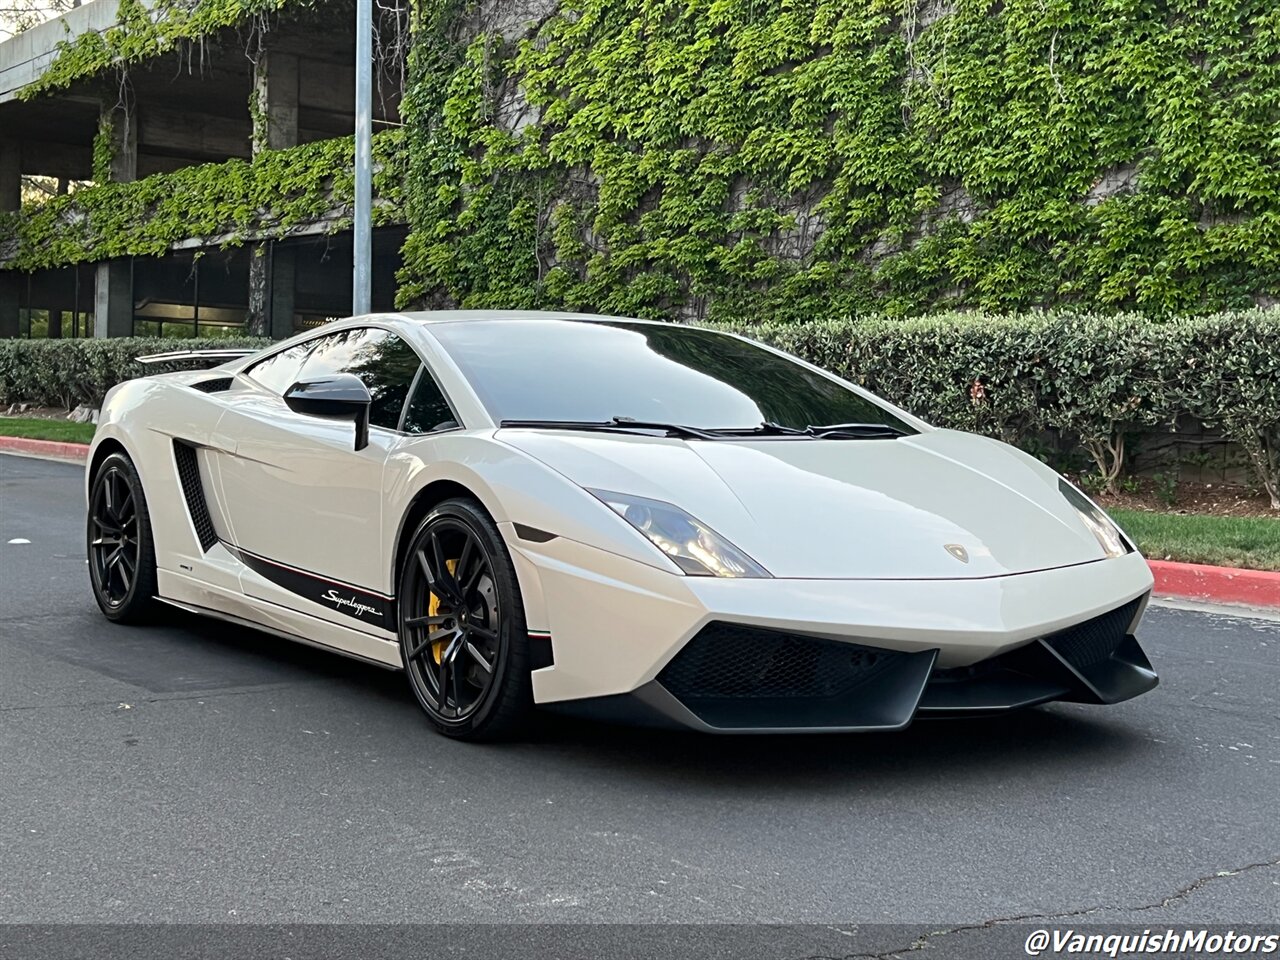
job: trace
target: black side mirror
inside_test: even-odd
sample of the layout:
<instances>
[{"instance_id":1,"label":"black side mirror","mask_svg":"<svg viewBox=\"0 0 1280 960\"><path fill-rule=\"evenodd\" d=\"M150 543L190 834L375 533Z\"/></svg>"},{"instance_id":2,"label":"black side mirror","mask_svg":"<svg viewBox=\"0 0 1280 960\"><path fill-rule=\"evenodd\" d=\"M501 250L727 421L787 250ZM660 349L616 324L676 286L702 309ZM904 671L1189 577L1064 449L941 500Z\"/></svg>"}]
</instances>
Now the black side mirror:
<instances>
[{"instance_id":1,"label":"black side mirror","mask_svg":"<svg viewBox=\"0 0 1280 960\"><path fill-rule=\"evenodd\" d=\"M371 396L365 384L355 375L343 373L320 378L300 381L292 385L284 394L284 400L290 409L300 414L339 419L352 419L355 423L354 449L358 451L368 446L369 423Z\"/></svg>"}]
</instances>

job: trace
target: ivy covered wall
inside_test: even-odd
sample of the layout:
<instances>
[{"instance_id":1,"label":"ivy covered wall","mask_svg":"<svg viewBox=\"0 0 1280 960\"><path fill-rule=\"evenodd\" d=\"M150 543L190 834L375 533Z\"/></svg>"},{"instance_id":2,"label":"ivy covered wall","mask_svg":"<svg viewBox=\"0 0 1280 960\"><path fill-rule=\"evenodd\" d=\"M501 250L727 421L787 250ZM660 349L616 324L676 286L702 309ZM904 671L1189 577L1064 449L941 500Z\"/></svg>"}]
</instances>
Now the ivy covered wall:
<instances>
[{"instance_id":1,"label":"ivy covered wall","mask_svg":"<svg viewBox=\"0 0 1280 960\"><path fill-rule=\"evenodd\" d=\"M226 246L287 236L299 230L337 232L350 229L354 194L354 146L352 136L329 139L281 149L267 149L267 118L256 87L243 106L253 130L254 158L198 164L136 180L114 182L120 127L139 122L131 115L139 68L151 67L161 55L177 54L180 69L215 83L211 43L223 42L219 54L255 64L279 34L304 26L325 4L330 19L343 0L107 0L116 3L116 24L102 32L88 31L65 39L41 76L18 93L21 100L35 100L63 95L98 96L110 113L104 114L93 142L93 181L73 192L27 204L18 212L0 214L0 269L29 271L131 255L161 255L179 242ZM404 132L394 127L374 135L374 225L403 224Z\"/></svg>"},{"instance_id":2,"label":"ivy covered wall","mask_svg":"<svg viewBox=\"0 0 1280 960\"><path fill-rule=\"evenodd\" d=\"M285 237L301 227L320 223L330 234L350 229L354 198L354 140L349 136L263 153L251 159L193 166L127 183L104 182L0 217L0 268L26 271L127 256L161 255L178 242L198 237L226 248L252 241ZM374 135L374 224L403 224L402 185L404 174L403 131L396 129Z\"/></svg>"},{"instance_id":3,"label":"ivy covered wall","mask_svg":"<svg viewBox=\"0 0 1280 960\"><path fill-rule=\"evenodd\" d=\"M902 314L968 305L1001 310L1059 304L1177 314L1277 302L1280 292L1280 7L1271 0L615 0L421 0L410 84L402 110L409 125L406 197L412 229L401 279L404 305L552 306L669 317L806 319L869 311Z\"/></svg>"}]
</instances>

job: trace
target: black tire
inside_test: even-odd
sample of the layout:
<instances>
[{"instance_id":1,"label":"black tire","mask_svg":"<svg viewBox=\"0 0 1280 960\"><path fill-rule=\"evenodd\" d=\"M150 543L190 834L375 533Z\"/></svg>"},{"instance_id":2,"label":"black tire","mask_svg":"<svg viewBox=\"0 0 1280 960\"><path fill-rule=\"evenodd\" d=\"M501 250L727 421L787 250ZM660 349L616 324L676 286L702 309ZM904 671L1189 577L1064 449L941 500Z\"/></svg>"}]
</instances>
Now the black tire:
<instances>
[{"instance_id":1,"label":"black tire","mask_svg":"<svg viewBox=\"0 0 1280 960\"><path fill-rule=\"evenodd\" d=\"M398 576L398 631L402 661L412 692L433 726L442 734L456 739L476 741L506 739L520 730L533 709L527 631L522 598L510 556L494 523L476 501L457 497L440 503L424 518L412 534Z\"/></svg>"},{"instance_id":2,"label":"black tire","mask_svg":"<svg viewBox=\"0 0 1280 960\"><path fill-rule=\"evenodd\" d=\"M107 456L98 467L91 484L86 525L86 545L91 586L96 601L106 618L119 623L140 623L152 621L158 611L156 562L149 513L141 481L132 461L122 452Z\"/></svg>"}]
</instances>

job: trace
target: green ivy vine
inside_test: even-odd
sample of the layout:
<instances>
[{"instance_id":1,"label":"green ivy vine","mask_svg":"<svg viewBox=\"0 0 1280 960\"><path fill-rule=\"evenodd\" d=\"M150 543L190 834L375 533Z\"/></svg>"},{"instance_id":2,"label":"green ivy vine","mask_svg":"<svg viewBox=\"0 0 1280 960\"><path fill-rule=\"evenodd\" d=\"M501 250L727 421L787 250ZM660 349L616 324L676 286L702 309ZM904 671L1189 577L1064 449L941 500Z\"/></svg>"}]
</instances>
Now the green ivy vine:
<instances>
[{"instance_id":1,"label":"green ivy vine","mask_svg":"<svg viewBox=\"0 0 1280 960\"><path fill-rule=\"evenodd\" d=\"M176 242L191 238L204 238L228 248L259 239L284 237L297 227L322 220L332 233L350 229L354 190L354 139L342 138L261 153L253 159L193 166L127 183L101 183L0 218L0 263L6 269L31 270L130 255L161 255ZM396 129L374 135L374 224L403 223L404 131Z\"/></svg>"},{"instance_id":2,"label":"green ivy vine","mask_svg":"<svg viewBox=\"0 0 1280 960\"><path fill-rule=\"evenodd\" d=\"M1107 310L1189 313L1275 301L1280 293L1280 8L1270 0L725 0L563 0L553 12L521 28L511 11L491 23L493 4L439 0L420 9L404 114L409 127L406 199L411 230L400 280L402 303L569 307L654 316L793 320L876 311L896 316L958 306L1005 310L1069 303Z\"/></svg>"},{"instance_id":3,"label":"green ivy vine","mask_svg":"<svg viewBox=\"0 0 1280 960\"><path fill-rule=\"evenodd\" d=\"M197 0L193 3L176 0L158 0L149 9L139 0L118 0L116 23L103 32L87 31L61 44L53 60L37 79L19 92L19 98L30 99L71 86L74 82L99 76L113 69L119 70L178 49L184 44L198 43L224 29L239 26L258 17L267 17L287 11L295 15L318 5L323 0Z\"/></svg>"}]
</instances>

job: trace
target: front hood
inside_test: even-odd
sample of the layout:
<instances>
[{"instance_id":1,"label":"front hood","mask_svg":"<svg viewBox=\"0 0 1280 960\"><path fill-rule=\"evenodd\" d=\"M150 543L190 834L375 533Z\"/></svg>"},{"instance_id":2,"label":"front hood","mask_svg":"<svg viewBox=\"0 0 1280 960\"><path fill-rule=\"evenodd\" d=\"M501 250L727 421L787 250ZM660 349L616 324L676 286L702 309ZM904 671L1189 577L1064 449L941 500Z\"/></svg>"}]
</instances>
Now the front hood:
<instances>
[{"instance_id":1,"label":"front hood","mask_svg":"<svg viewBox=\"0 0 1280 960\"><path fill-rule=\"evenodd\" d=\"M504 429L498 439L542 461L580 485L675 503L745 551L778 578L956 579L1000 576L1096 561L1105 557L1101 547L1058 491L1058 475L1034 459L995 440L941 429L894 440L786 440L696 441L634 435Z\"/></svg>"}]
</instances>

